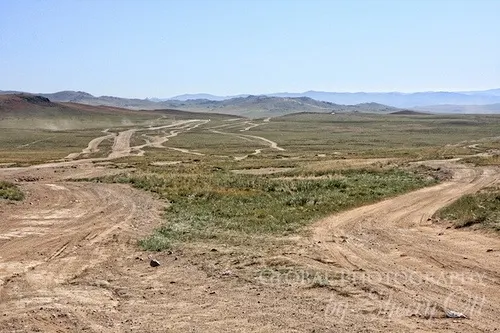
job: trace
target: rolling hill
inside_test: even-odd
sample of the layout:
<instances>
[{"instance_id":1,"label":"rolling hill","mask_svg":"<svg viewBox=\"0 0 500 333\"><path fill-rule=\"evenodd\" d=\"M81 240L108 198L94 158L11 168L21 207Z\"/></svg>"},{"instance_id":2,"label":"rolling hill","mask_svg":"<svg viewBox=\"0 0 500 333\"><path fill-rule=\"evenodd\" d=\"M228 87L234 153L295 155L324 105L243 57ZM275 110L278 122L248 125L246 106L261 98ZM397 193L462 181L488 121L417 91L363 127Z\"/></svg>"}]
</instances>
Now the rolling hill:
<instances>
[{"instance_id":1,"label":"rolling hill","mask_svg":"<svg viewBox=\"0 0 500 333\"><path fill-rule=\"evenodd\" d=\"M487 91L467 92L427 92L405 93L396 92L380 93L366 93L362 92L354 93L323 92L315 91L310 91L302 93L282 93L272 94L269 96L292 97L309 97L318 100L326 101L343 104L354 104L372 102L403 108L418 108L422 106L448 104L464 105L471 104L479 104L477 105L500 103L500 96L497 89Z\"/></svg>"},{"instance_id":2,"label":"rolling hill","mask_svg":"<svg viewBox=\"0 0 500 333\"><path fill-rule=\"evenodd\" d=\"M135 110L146 110L173 109L196 112L215 113L227 114L254 117L261 117L278 116L291 113L302 112L322 112L326 113L337 112L355 112L388 113L397 111L401 109L375 103L363 103L356 105L344 105L328 102L320 101L307 97L286 97L266 96L262 95L256 96L252 95L220 100L198 99L174 100L169 100L157 102L149 99L131 99L108 96L104 96L96 97L85 92L77 91L62 91L57 93L47 94L37 94L46 98L53 102L67 102L91 105L124 108Z\"/></svg>"},{"instance_id":3,"label":"rolling hill","mask_svg":"<svg viewBox=\"0 0 500 333\"><path fill-rule=\"evenodd\" d=\"M500 103L500 89L489 89L491 90L451 92L443 91L418 92L412 93L390 92L377 93L357 92L352 93L344 92L338 92L308 91L300 93L289 93L285 92L268 94L267 96L295 98L300 97L308 97L316 100L348 105L373 102L403 108L410 108L433 105L482 105ZM206 94L192 94L173 97L169 99L187 100L190 99L204 98L212 100L223 100L241 96L218 96Z\"/></svg>"},{"instance_id":4,"label":"rolling hill","mask_svg":"<svg viewBox=\"0 0 500 333\"><path fill-rule=\"evenodd\" d=\"M90 128L103 128L121 126L129 126L135 124L144 124L158 118L201 119L225 119L234 118L234 116L219 114L196 113L172 109L152 110L135 110L106 106L98 106L68 102L53 102L46 97L26 94L2 94L0 98L0 128L21 128L55 130L64 130Z\"/></svg>"},{"instance_id":5,"label":"rolling hill","mask_svg":"<svg viewBox=\"0 0 500 333\"><path fill-rule=\"evenodd\" d=\"M388 113L411 109L417 111L444 113L500 113L500 89L490 89L492 90L461 92L429 92L407 93L392 92L388 93L345 93L310 91L302 93L281 93L266 95L217 96L208 94L191 94L181 95L168 99L156 98L148 99L124 98L109 96L101 96L97 97L83 91L64 91L53 93L36 94L47 98L54 102L66 102L124 108L135 110L175 109L188 111L205 112L214 112L254 117L278 116L290 113L305 112L365 112ZM13 91L4 92L0 91L0 95Z\"/></svg>"}]
</instances>

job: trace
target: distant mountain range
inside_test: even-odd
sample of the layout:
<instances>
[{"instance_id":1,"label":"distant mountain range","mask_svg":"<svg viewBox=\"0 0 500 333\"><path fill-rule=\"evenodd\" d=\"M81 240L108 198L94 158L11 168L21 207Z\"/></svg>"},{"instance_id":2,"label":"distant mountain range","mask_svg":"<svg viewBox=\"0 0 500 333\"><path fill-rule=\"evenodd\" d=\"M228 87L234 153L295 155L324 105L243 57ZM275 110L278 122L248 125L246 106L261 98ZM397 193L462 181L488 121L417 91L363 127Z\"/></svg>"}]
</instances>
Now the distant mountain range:
<instances>
[{"instance_id":1,"label":"distant mountain range","mask_svg":"<svg viewBox=\"0 0 500 333\"><path fill-rule=\"evenodd\" d=\"M235 98L242 97L246 97L250 96L247 94L228 96L218 96L210 94L204 93L201 93L197 94L188 94L178 95L173 97L167 98L152 98L148 100L159 101L176 100L180 101L184 101L200 99L204 99L216 101L220 101Z\"/></svg>"},{"instance_id":2,"label":"distant mountain range","mask_svg":"<svg viewBox=\"0 0 500 333\"><path fill-rule=\"evenodd\" d=\"M492 90L457 92L427 92L405 93L396 92L378 93L373 93L357 92L353 93L333 92L309 91L301 93L276 93L268 94L265 96L284 97L294 98L297 97L308 97L316 100L348 105L371 102L388 105L401 108L416 108L421 106L438 105L480 105L500 103L500 89L490 89ZM230 96L218 96L207 94L186 94L162 99L163 101L168 100L180 100L184 101L192 99L206 99L218 101L239 97L249 96L248 95Z\"/></svg>"},{"instance_id":3,"label":"distant mountain range","mask_svg":"<svg viewBox=\"0 0 500 333\"><path fill-rule=\"evenodd\" d=\"M109 96L103 96L97 97L85 92L77 91L66 91L36 94L48 98L54 102L71 102L92 105L99 105L135 109L175 109L202 112L214 112L247 116L251 117L262 116L276 116L298 112L365 112L390 113L409 109L437 113L500 113L500 88L481 91L455 92L428 92L406 93L393 92L385 93L346 93L311 91L300 93L276 93L265 95L258 95L218 96L207 94L188 94L165 98L132 99ZM13 93L21 93L14 91L0 91L0 94Z\"/></svg>"},{"instance_id":4,"label":"distant mountain range","mask_svg":"<svg viewBox=\"0 0 500 333\"><path fill-rule=\"evenodd\" d=\"M315 100L308 97L287 97L265 96L255 96L251 95L244 97L236 97L228 99L219 100L199 99L155 101L150 99L131 99L108 96L104 96L96 97L85 92L75 91L63 91L49 94L44 93L35 95L47 98L53 102L67 102L100 106L117 107L137 110L142 109L146 110L163 109L175 109L196 112L205 112L237 115L251 117L260 117L279 116L291 113L302 112L321 112L325 113L340 112L355 112L388 113L397 111L401 109L375 103L366 103L355 105L341 105L329 102ZM9 94L18 94L21 92L16 92L8 91ZM0 90L0 94L6 94Z\"/></svg>"},{"instance_id":5,"label":"distant mountain range","mask_svg":"<svg viewBox=\"0 0 500 333\"><path fill-rule=\"evenodd\" d=\"M419 107L419 110L431 113L441 113L464 114L496 114L500 113L500 103L494 103L496 104L478 105L437 105L425 106Z\"/></svg>"}]
</instances>

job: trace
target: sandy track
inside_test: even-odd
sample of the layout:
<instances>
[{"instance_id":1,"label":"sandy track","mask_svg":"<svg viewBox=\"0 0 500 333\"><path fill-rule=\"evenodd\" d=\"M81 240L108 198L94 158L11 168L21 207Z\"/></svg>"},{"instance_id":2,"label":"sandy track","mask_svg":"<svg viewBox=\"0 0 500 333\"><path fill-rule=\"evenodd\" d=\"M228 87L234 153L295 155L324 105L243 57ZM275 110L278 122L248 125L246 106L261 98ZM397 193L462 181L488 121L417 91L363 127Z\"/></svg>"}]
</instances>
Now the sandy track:
<instances>
[{"instance_id":1,"label":"sandy track","mask_svg":"<svg viewBox=\"0 0 500 333\"><path fill-rule=\"evenodd\" d=\"M233 136L246 141L253 142L262 142L270 148L279 151L285 151L285 149L281 147L275 142L266 138L260 136L244 134L240 134L228 132L221 131L222 128L226 130L230 128L234 129L238 127L245 126L243 129L239 130L240 132L244 132L256 127L264 125L270 121L270 118L265 118L262 123L257 124L249 121L239 122L234 122L230 124L226 124L208 128L209 131L217 134ZM259 155L262 151L262 149L256 149L253 153L241 156L236 156L233 158L237 161L243 160L247 158L251 155Z\"/></svg>"},{"instance_id":2,"label":"sandy track","mask_svg":"<svg viewBox=\"0 0 500 333\"><path fill-rule=\"evenodd\" d=\"M257 139L263 141L268 144L270 148L276 150L281 151L285 151L285 149L281 147L279 147L277 143L271 140L267 139L263 137L252 135L244 135L242 134L243 137L252 138Z\"/></svg>"},{"instance_id":3,"label":"sandy track","mask_svg":"<svg viewBox=\"0 0 500 333\"><path fill-rule=\"evenodd\" d=\"M133 154L133 152L137 152L136 155L143 155L144 153L142 149L149 146L160 148L164 148L162 144L172 137L176 136L180 133L192 130L203 124L205 124L210 120L186 120L184 121L177 121L172 124L153 127L140 128L136 128L121 132L116 137L112 148L112 152L107 158L112 159L129 156ZM142 145L131 147L131 138L136 132L143 131L148 131L163 130L166 129L173 129L169 134L155 138L152 142L150 141Z\"/></svg>"},{"instance_id":4,"label":"sandy track","mask_svg":"<svg viewBox=\"0 0 500 333\"><path fill-rule=\"evenodd\" d=\"M82 152L78 153L72 153L65 157L65 159L75 159L83 155L85 155L95 153L99 151L99 145L104 141L109 139L113 139L116 135L115 133L111 133L94 139L90 141L87 147L82 150ZM106 132L109 130L106 130L102 132Z\"/></svg>"},{"instance_id":5,"label":"sandy track","mask_svg":"<svg viewBox=\"0 0 500 333\"><path fill-rule=\"evenodd\" d=\"M92 313L105 310L112 310L116 304L113 300L113 292L102 287L107 283L97 280L86 286L73 286L70 281L101 264L111 263L120 250L135 243L136 239L159 224L159 205L144 193L119 185L83 183L30 183L22 186L29 195L26 202L13 206L1 206L0 223L0 313L4 314L0 321L0 332L15 331L24 332L31 331L36 327L42 331L73 331L84 326L96 330L103 324L92 322ZM61 320L78 323L65 325ZM84 312L75 311L75 307ZM29 322L35 326L26 326Z\"/></svg>"},{"instance_id":6,"label":"sandy track","mask_svg":"<svg viewBox=\"0 0 500 333\"><path fill-rule=\"evenodd\" d=\"M205 154L194 151L180 148L163 146L169 139L185 132L190 131L208 123L211 120L202 120L194 119L190 120L177 121L168 125L153 126L138 128L134 128L116 133L111 133L105 136L96 138L90 141L87 147L80 152L70 154L64 159L69 160L73 160L85 155L91 154L99 151L99 145L104 141L108 139L114 139L111 153L105 158L101 158L85 159L88 161L105 161L130 156L142 156L146 153L143 149L147 147L164 148L174 150L188 154L202 156ZM235 121L230 123L208 128L209 131L217 134L234 136L240 139L252 142L263 142L272 149L280 151L285 151L277 143L268 139L259 136L242 134L238 134L220 131L215 129L238 127L246 126L239 131L244 132L267 123L270 119L265 119L265 122L257 124L249 121ZM143 131L152 131L165 130L170 129L169 133L163 131L164 135L154 136L143 134L146 143L141 145L132 146L131 141L134 134ZM257 149L251 155L257 155L261 153L262 149ZM250 155L246 155L241 157L235 157L236 160L243 160Z\"/></svg>"},{"instance_id":7,"label":"sandy track","mask_svg":"<svg viewBox=\"0 0 500 333\"><path fill-rule=\"evenodd\" d=\"M143 156L145 152L143 149L147 147L177 149L180 151L191 154L202 155L201 153L193 152L181 149L165 147L162 145L171 138L183 133L194 129L209 122L210 120L195 120L177 121L169 125L153 126L138 128L134 128L124 131L116 133L111 133L105 136L96 138L90 141L87 147L82 152L69 154L65 159L72 160L76 159L83 155L94 153L99 151L99 145L104 141L108 139L114 139L111 152L106 158L89 158L81 161L105 161L130 156ZM150 131L165 130L171 129L168 134L163 131L164 135L158 136L150 136L143 134L146 139L146 143L141 145L131 146L131 141L134 134L143 131ZM82 163L76 160L73 164L70 160L67 165L76 164ZM50 166L59 165L59 162L46 165ZM105 132L109 132L108 128Z\"/></svg>"},{"instance_id":8,"label":"sandy track","mask_svg":"<svg viewBox=\"0 0 500 333\"><path fill-rule=\"evenodd\" d=\"M489 331L499 326L500 300L500 239L479 233L449 229L431 224L430 217L439 209L465 194L474 192L499 180L498 169L475 169L438 161L433 164L454 168L454 177L452 181L333 216L318 222L313 228L314 256L322 268L334 266L337 273L347 274L335 286L348 296L338 302L336 310L345 322L353 324L365 321L379 323L384 321L398 331L459 331L478 332ZM472 318L455 324L449 319L443 319L446 310L460 311ZM419 322L419 316L431 319Z\"/></svg>"}]
</instances>

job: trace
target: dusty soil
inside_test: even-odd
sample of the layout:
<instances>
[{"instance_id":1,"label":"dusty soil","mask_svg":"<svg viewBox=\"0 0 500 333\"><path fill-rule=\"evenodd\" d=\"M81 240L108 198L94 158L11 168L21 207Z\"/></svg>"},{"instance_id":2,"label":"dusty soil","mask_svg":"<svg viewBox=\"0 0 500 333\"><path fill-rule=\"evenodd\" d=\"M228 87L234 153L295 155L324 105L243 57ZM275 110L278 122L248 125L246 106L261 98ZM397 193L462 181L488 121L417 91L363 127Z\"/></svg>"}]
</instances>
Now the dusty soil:
<instances>
[{"instance_id":1,"label":"dusty soil","mask_svg":"<svg viewBox=\"0 0 500 333\"><path fill-rule=\"evenodd\" d=\"M314 170L318 171L323 170L339 169L356 168L363 168L378 165L387 165L393 162L397 162L397 159L391 158L373 158L369 159L340 159L328 160L313 162L308 165L306 169Z\"/></svg>"},{"instance_id":2,"label":"dusty soil","mask_svg":"<svg viewBox=\"0 0 500 333\"><path fill-rule=\"evenodd\" d=\"M171 124L152 127L142 127L134 128L116 133L110 133L92 140L88 144L88 146L78 153L72 153L65 157L71 161L82 156L86 157L90 154L95 153L99 151L99 146L103 141L113 139L112 151L107 158L95 159L93 160L110 160L130 156L143 156L145 147L165 148L172 149L177 149L163 146L169 139L185 132L189 131L209 122L209 120L188 120L176 121ZM158 131L162 129L162 135L150 136L143 134L143 139L146 143L136 146L131 146L132 136L138 132L143 131ZM109 129L107 129L103 132L108 133ZM169 134L165 131L169 129Z\"/></svg>"},{"instance_id":3,"label":"dusty soil","mask_svg":"<svg viewBox=\"0 0 500 333\"><path fill-rule=\"evenodd\" d=\"M295 168L288 168L283 167L279 168L265 168L251 169L247 169L231 170L233 173L238 174L260 175L264 175L280 173L287 172L292 170Z\"/></svg>"},{"instance_id":4,"label":"dusty soil","mask_svg":"<svg viewBox=\"0 0 500 333\"><path fill-rule=\"evenodd\" d=\"M0 169L0 177L18 181L28 197L21 203L0 202L0 332L343 332L428 332L432 331L473 332L495 331L500 325L500 238L491 235L447 228L429 219L436 210L462 195L489 185L499 180L498 170L467 167L451 162L433 162L453 169L454 178L450 181L395 198L326 218L312 225L310 235L278 240L272 249L263 249L264 255L237 256L231 248L186 250L153 254L162 264L158 267L150 267L147 255L138 248L137 241L161 223L161 210L164 204L148 194L123 185L69 182L64 179L99 175L117 171L85 161L75 161L28 168ZM445 319L446 309L464 313L469 319ZM292 266L293 273L271 268ZM315 274L313 282L304 273ZM258 274L264 267L270 274Z\"/></svg>"}]
</instances>

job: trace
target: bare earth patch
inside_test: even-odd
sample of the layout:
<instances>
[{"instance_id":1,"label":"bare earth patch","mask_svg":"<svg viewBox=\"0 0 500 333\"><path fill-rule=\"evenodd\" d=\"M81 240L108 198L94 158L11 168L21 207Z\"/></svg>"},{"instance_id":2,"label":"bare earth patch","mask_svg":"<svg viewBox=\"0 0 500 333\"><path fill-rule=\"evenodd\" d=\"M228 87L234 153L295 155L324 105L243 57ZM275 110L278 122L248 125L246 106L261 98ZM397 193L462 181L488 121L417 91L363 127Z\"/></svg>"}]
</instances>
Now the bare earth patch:
<instances>
[{"instance_id":1,"label":"bare earth patch","mask_svg":"<svg viewBox=\"0 0 500 333\"><path fill-rule=\"evenodd\" d=\"M268 168L248 169L236 170L232 170L233 173L237 174L258 175L274 174L279 173L287 172L292 170L295 168L288 168L282 167L284 168Z\"/></svg>"},{"instance_id":2,"label":"bare earth patch","mask_svg":"<svg viewBox=\"0 0 500 333\"><path fill-rule=\"evenodd\" d=\"M180 164L183 162L181 161L157 161L150 163L150 165L155 166L164 166Z\"/></svg>"}]
</instances>

